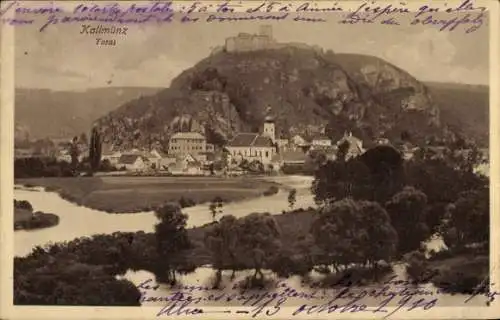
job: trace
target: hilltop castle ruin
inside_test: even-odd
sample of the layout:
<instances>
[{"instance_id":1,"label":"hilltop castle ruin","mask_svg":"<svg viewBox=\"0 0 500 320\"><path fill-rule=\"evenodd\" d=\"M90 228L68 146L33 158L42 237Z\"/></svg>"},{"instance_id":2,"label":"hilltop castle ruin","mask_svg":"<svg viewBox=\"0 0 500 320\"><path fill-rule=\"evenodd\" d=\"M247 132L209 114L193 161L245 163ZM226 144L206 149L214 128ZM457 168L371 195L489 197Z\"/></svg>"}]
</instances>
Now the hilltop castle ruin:
<instances>
[{"instance_id":1,"label":"hilltop castle ruin","mask_svg":"<svg viewBox=\"0 0 500 320\"><path fill-rule=\"evenodd\" d=\"M313 46L303 43L298 43L294 42L290 43L281 43L274 39L273 34L272 26L268 25L260 25L258 34L240 33L236 36L227 38L224 45L213 48L211 54L216 54L222 51L233 53L242 52L248 52L260 50L278 49L287 47L291 47L305 49L312 49L318 52L323 52L323 49L319 46L313 45Z\"/></svg>"},{"instance_id":2,"label":"hilltop castle ruin","mask_svg":"<svg viewBox=\"0 0 500 320\"><path fill-rule=\"evenodd\" d=\"M228 52L244 52L249 51L269 49L273 49L277 47L277 42L273 37L272 26L268 25L263 25L259 27L259 34L240 33L234 37L227 38L225 44L225 50Z\"/></svg>"}]
</instances>

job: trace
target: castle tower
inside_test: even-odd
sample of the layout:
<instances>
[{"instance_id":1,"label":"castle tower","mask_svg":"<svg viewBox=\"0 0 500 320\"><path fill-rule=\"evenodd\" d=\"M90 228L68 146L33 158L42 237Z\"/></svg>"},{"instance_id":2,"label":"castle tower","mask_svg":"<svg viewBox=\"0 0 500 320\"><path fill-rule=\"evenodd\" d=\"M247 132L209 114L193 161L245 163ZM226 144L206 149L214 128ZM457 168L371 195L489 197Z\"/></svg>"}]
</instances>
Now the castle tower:
<instances>
[{"instance_id":1,"label":"castle tower","mask_svg":"<svg viewBox=\"0 0 500 320\"><path fill-rule=\"evenodd\" d=\"M274 38L273 37L272 25L261 25L259 28L259 35L263 36L267 36L270 39Z\"/></svg>"}]
</instances>

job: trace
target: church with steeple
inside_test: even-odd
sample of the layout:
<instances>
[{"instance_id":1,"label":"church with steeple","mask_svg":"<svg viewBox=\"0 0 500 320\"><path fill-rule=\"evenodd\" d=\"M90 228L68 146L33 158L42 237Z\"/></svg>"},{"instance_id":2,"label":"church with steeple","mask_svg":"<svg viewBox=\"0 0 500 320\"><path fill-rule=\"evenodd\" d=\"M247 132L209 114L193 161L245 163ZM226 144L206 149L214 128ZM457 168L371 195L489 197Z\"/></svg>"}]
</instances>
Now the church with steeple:
<instances>
[{"instance_id":1,"label":"church with steeple","mask_svg":"<svg viewBox=\"0 0 500 320\"><path fill-rule=\"evenodd\" d=\"M266 118L265 116L261 133L238 133L228 144L226 148L232 158L238 162L245 160L251 162L256 160L265 165L271 163L273 157L276 153L276 130L274 117L271 114L270 108L268 108Z\"/></svg>"}]
</instances>

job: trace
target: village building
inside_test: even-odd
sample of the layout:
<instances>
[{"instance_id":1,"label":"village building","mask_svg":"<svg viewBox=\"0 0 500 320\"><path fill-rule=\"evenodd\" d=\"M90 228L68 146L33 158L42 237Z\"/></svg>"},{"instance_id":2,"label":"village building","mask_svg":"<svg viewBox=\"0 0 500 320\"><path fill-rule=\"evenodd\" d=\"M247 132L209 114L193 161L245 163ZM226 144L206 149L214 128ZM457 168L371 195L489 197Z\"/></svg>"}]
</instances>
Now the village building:
<instances>
[{"instance_id":1,"label":"village building","mask_svg":"<svg viewBox=\"0 0 500 320\"><path fill-rule=\"evenodd\" d=\"M107 151L103 151L101 155L101 161L102 161L106 160L110 162L111 165L115 166L117 165L122 154L120 151L115 151L105 150Z\"/></svg>"},{"instance_id":2,"label":"village building","mask_svg":"<svg viewBox=\"0 0 500 320\"><path fill-rule=\"evenodd\" d=\"M311 141L312 146L331 146L332 144L332 142L330 138L324 135L318 135L314 137L313 136L312 143Z\"/></svg>"},{"instance_id":3,"label":"village building","mask_svg":"<svg viewBox=\"0 0 500 320\"><path fill-rule=\"evenodd\" d=\"M178 157L175 162L168 164L168 171L174 175L201 175L203 172L202 167L202 163L189 154Z\"/></svg>"},{"instance_id":4,"label":"village building","mask_svg":"<svg viewBox=\"0 0 500 320\"><path fill-rule=\"evenodd\" d=\"M364 153L363 145L362 141L354 136L353 136L351 132L347 133L345 133L343 137L335 144L337 148L346 142L348 146L347 149L346 153L345 160L348 160L356 157Z\"/></svg>"},{"instance_id":5,"label":"village building","mask_svg":"<svg viewBox=\"0 0 500 320\"><path fill-rule=\"evenodd\" d=\"M64 162L71 163L72 161L71 155L66 151L62 151L56 156L56 160L59 162Z\"/></svg>"},{"instance_id":6,"label":"village building","mask_svg":"<svg viewBox=\"0 0 500 320\"><path fill-rule=\"evenodd\" d=\"M208 143L206 143L206 152L209 153L213 153L215 152L215 148L214 144Z\"/></svg>"},{"instance_id":7,"label":"village building","mask_svg":"<svg viewBox=\"0 0 500 320\"><path fill-rule=\"evenodd\" d=\"M143 156L139 154L122 154L117 164L118 168L125 168L125 170L130 171L141 171L145 170L149 168L149 160Z\"/></svg>"},{"instance_id":8,"label":"village building","mask_svg":"<svg viewBox=\"0 0 500 320\"><path fill-rule=\"evenodd\" d=\"M72 163L72 158L70 152L70 150L63 149L58 152L55 157L57 161L62 162ZM79 162L82 162L87 155L87 153L79 153L77 158ZM43 155L40 156L43 157Z\"/></svg>"},{"instance_id":9,"label":"village building","mask_svg":"<svg viewBox=\"0 0 500 320\"><path fill-rule=\"evenodd\" d=\"M169 141L169 145L168 154L172 156L184 156L189 154L196 158L203 154L207 151L207 146L206 139L201 133L195 132L180 132L173 134Z\"/></svg>"},{"instance_id":10,"label":"village building","mask_svg":"<svg viewBox=\"0 0 500 320\"><path fill-rule=\"evenodd\" d=\"M276 139L276 145L280 150L283 149L288 149L289 145L289 140L287 139L282 138L280 139Z\"/></svg>"},{"instance_id":11,"label":"village building","mask_svg":"<svg viewBox=\"0 0 500 320\"><path fill-rule=\"evenodd\" d=\"M381 137L382 138L377 138L375 141L376 144L379 145L389 145L390 143L389 139Z\"/></svg>"},{"instance_id":12,"label":"village building","mask_svg":"<svg viewBox=\"0 0 500 320\"><path fill-rule=\"evenodd\" d=\"M261 134L257 133L240 133L233 138L228 144L226 148L231 158L238 162L246 160L250 162L257 160L263 164L270 164L276 152L275 139L275 125L274 118L268 115L265 119L263 129Z\"/></svg>"},{"instance_id":13,"label":"village building","mask_svg":"<svg viewBox=\"0 0 500 320\"><path fill-rule=\"evenodd\" d=\"M306 162L307 158L307 154L299 149L295 150L288 150L281 152L273 157L273 165L278 169L284 166L303 166Z\"/></svg>"},{"instance_id":14,"label":"village building","mask_svg":"<svg viewBox=\"0 0 500 320\"><path fill-rule=\"evenodd\" d=\"M156 149L147 152L143 152L143 156L147 158L149 161L152 170L153 169L157 170L161 170L166 166L167 168L169 164L176 160L176 156L169 156L160 150Z\"/></svg>"},{"instance_id":15,"label":"village building","mask_svg":"<svg viewBox=\"0 0 500 320\"><path fill-rule=\"evenodd\" d=\"M15 148L14 153L14 155L15 159L30 158L35 154L34 148L30 147L28 148Z\"/></svg>"},{"instance_id":16,"label":"village building","mask_svg":"<svg viewBox=\"0 0 500 320\"><path fill-rule=\"evenodd\" d=\"M303 137L299 135L296 135L292 137L290 143L295 146L300 147L307 145L308 145L308 143Z\"/></svg>"}]
</instances>

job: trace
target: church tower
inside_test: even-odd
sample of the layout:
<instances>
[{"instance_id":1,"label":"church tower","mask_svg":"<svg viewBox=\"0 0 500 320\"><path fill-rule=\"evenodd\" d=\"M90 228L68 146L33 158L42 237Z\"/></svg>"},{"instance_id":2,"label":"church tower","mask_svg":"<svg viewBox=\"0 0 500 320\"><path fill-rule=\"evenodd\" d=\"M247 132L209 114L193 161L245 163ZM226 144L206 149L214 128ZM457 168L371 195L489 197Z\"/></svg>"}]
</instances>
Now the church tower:
<instances>
[{"instance_id":1,"label":"church tower","mask_svg":"<svg viewBox=\"0 0 500 320\"><path fill-rule=\"evenodd\" d=\"M264 122L263 133L262 135L271 138L273 144L277 143L276 142L275 123L274 117L270 114L270 108L268 108L268 114L265 118Z\"/></svg>"}]
</instances>

